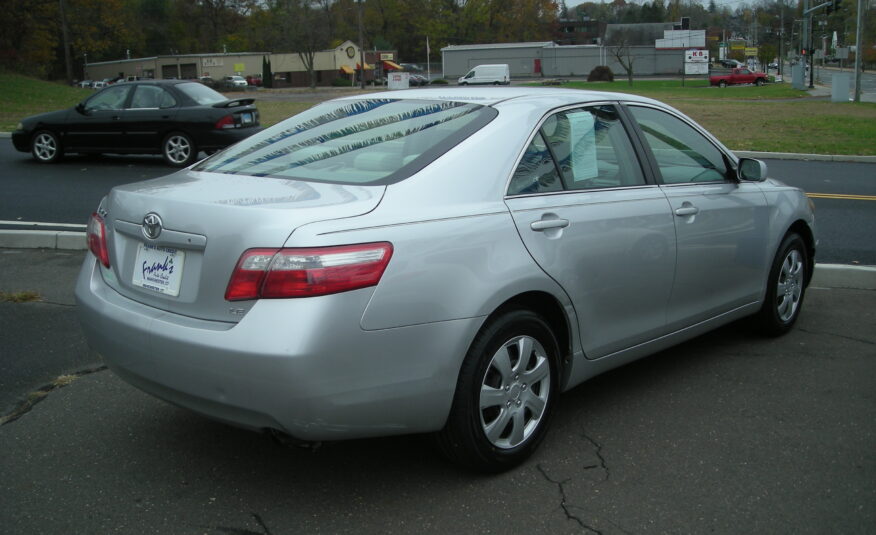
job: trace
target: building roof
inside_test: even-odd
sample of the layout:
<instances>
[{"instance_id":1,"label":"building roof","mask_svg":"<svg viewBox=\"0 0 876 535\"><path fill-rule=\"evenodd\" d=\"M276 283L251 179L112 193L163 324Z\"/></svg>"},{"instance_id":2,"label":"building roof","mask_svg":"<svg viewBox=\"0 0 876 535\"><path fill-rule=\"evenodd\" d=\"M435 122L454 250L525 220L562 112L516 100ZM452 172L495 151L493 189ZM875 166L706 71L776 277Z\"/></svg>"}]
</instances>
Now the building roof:
<instances>
[{"instance_id":1,"label":"building roof","mask_svg":"<svg viewBox=\"0 0 876 535\"><path fill-rule=\"evenodd\" d=\"M511 43L472 44L464 45L451 45L441 48L442 52L446 51L465 50L492 49L530 48L543 48L557 46L555 42L551 41L545 42L533 42Z\"/></svg>"}]
</instances>

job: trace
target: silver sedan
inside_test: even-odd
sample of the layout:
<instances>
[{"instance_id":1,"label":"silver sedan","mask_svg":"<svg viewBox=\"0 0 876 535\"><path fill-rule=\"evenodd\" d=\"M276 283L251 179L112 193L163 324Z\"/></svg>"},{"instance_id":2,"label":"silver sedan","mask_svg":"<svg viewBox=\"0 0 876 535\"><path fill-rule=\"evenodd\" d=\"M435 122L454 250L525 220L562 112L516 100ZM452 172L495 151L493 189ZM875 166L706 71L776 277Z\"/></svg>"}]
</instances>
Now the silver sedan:
<instances>
[{"instance_id":1,"label":"silver sedan","mask_svg":"<svg viewBox=\"0 0 876 535\"><path fill-rule=\"evenodd\" d=\"M657 101L624 94L536 88L440 89L353 96L320 104L181 171L162 178L113 188L89 220L88 239L91 251L76 285L80 317L90 344L120 377L150 394L229 424L315 441L429 432L450 459L481 470L500 471L516 465L531 455L543 439L560 393L603 372L749 315L769 335L783 334L795 324L812 271L816 244L813 209L802 191L769 178L763 162L737 157L687 116Z\"/></svg>"}]
</instances>

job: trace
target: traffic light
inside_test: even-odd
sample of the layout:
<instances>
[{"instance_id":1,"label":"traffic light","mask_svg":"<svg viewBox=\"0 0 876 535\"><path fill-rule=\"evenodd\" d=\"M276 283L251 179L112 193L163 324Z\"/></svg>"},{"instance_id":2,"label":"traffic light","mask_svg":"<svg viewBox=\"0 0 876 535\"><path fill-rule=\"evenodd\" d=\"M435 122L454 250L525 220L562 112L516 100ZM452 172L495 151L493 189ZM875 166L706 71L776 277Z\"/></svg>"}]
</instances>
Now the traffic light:
<instances>
[{"instance_id":1,"label":"traffic light","mask_svg":"<svg viewBox=\"0 0 876 535\"><path fill-rule=\"evenodd\" d=\"M840 9L842 1L843 0L833 0L827 5L826 9L826 13L829 14Z\"/></svg>"}]
</instances>

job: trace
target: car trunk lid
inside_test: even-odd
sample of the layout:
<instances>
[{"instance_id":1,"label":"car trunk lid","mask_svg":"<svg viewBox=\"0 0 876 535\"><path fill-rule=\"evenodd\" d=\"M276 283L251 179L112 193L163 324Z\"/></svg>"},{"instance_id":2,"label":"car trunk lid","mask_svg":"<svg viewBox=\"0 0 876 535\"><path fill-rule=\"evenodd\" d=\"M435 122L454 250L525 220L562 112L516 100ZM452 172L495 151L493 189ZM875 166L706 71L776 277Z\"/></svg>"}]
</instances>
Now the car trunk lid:
<instances>
[{"instance_id":1,"label":"car trunk lid","mask_svg":"<svg viewBox=\"0 0 876 535\"><path fill-rule=\"evenodd\" d=\"M110 268L103 268L104 280L118 292L136 301L164 310L200 319L235 322L253 305L253 302L227 302L223 295L238 258L246 249L264 247L282 247L292 232L299 226L318 221L354 217L374 210L382 197L386 186L353 186L273 178L227 175L184 170L163 178L115 187L102 206L107 229Z\"/></svg>"}]
</instances>

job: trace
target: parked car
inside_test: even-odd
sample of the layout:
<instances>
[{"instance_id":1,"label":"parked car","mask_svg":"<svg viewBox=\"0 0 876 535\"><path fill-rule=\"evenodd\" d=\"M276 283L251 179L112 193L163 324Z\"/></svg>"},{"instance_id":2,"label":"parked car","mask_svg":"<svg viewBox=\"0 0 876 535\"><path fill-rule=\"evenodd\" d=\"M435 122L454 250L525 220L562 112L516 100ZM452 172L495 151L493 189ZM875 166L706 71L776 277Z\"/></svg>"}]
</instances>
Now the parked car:
<instances>
[{"instance_id":1,"label":"parked car","mask_svg":"<svg viewBox=\"0 0 876 535\"><path fill-rule=\"evenodd\" d=\"M685 115L657 101L627 94L539 88L428 89L347 97L322 103L220 152L190 168L159 179L119 186L100 202L88 225L89 255L76 282L77 309L88 343L122 379L157 397L227 423L310 441L431 432L448 458L487 472L507 469L525 460L543 440L560 393L598 374L746 316L775 336L789 331L798 318L812 271L816 244L813 208L803 191L768 178L764 162L737 156Z\"/></svg>"},{"instance_id":2,"label":"parked car","mask_svg":"<svg viewBox=\"0 0 876 535\"><path fill-rule=\"evenodd\" d=\"M232 76L224 76L221 86L223 89L230 90L236 90L245 89L248 85L246 80L241 76L236 75Z\"/></svg>"},{"instance_id":3,"label":"parked car","mask_svg":"<svg viewBox=\"0 0 876 535\"><path fill-rule=\"evenodd\" d=\"M409 86L425 86L429 84L429 80L425 76L417 74L411 74L409 77Z\"/></svg>"},{"instance_id":4,"label":"parked car","mask_svg":"<svg viewBox=\"0 0 876 535\"><path fill-rule=\"evenodd\" d=\"M93 81L91 80L84 80L77 82L75 85L80 88L90 88Z\"/></svg>"},{"instance_id":5,"label":"parked car","mask_svg":"<svg viewBox=\"0 0 876 535\"><path fill-rule=\"evenodd\" d=\"M767 76L764 72L754 71L747 68L736 68L726 72L716 72L711 75L709 79L711 86L727 87L727 85L742 84L754 84L758 86L764 85L767 80Z\"/></svg>"},{"instance_id":6,"label":"parked car","mask_svg":"<svg viewBox=\"0 0 876 535\"><path fill-rule=\"evenodd\" d=\"M101 89L106 88L109 84L105 81L95 81L91 83L91 88L94 89Z\"/></svg>"},{"instance_id":7,"label":"parked car","mask_svg":"<svg viewBox=\"0 0 876 535\"><path fill-rule=\"evenodd\" d=\"M29 117L21 121L12 135L13 144L19 151L30 152L39 163L53 163L68 153L148 153L161 154L169 165L188 166L196 160L199 151L214 151L235 143L260 130L258 111L252 98L229 99L197 82L143 80L115 84L96 93L73 108Z\"/></svg>"},{"instance_id":8,"label":"parked car","mask_svg":"<svg viewBox=\"0 0 876 535\"><path fill-rule=\"evenodd\" d=\"M731 69L736 68L741 68L747 66L743 63L734 59L726 59L722 60L719 60L719 63L722 67Z\"/></svg>"},{"instance_id":9,"label":"parked car","mask_svg":"<svg viewBox=\"0 0 876 535\"><path fill-rule=\"evenodd\" d=\"M245 79L249 86L262 87L263 83L261 76L255 75L248 75Z\"/></svg>"},{"instance_id":10,"label":"parked car","mask_svg":"<svg viewBox=\"0 0 876 535\"><path fill-rule=\"evenodd\" d=\"M211 77L207 76L203 76L198 79L199 82L203 84L212 89L216 89L218 85L216 81Z\"/></svg>"}]
</instances>

